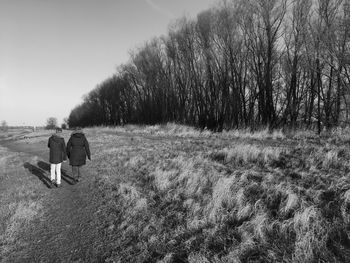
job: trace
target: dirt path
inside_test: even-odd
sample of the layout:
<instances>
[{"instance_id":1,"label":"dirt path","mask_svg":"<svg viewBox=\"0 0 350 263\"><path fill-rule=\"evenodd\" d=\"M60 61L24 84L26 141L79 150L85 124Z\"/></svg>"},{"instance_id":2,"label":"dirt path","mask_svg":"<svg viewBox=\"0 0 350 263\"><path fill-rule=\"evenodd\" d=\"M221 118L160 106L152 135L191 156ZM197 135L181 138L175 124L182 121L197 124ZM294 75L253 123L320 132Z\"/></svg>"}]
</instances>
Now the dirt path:
<instances>
[{"instance_id":1,"label":"dirt path","mask_svg":"<svg viewBox=\"0 0 350 263\"><path fill-rule=\"evenodd\" d=\"M63 172L62 177L62 188L57 188L49 184L49 166L46 153L47 149L38 143L30 144L14 142L1 143L12 151L23 152L38 157L35 162L29 163L24 163L23 166L30 171L42 186L44 190L50 189L43 203L43 216L34 220L27 229L23 229L23 234L20 238L28 245L25 250L20 253L12 255L4 262L99 262L96 251L99 246L99 240L96 213L98 204L92 188L93 176L85 170L83 179L80 183L75 184L71 177L70 169L67 163L63 164L62 168Z\"/></svg>"}]
</instances>

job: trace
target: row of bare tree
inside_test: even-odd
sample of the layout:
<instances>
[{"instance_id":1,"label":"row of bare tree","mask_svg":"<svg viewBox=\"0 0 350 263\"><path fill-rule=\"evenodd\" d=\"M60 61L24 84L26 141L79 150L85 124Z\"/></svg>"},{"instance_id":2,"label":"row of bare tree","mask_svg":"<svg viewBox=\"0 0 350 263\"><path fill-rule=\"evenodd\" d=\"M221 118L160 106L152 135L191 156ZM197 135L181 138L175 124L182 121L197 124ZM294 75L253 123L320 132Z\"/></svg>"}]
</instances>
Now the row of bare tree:
<instances>
[{"instance_id":1,"label":"row of bare tree","mask_svg":"<svg viewBox=\"0 0 350 263\"><path fill-rule=\"evenodd\" d=\"M290 126L288 127L304 126L322 128L336 126L348 120L350 85L349 58L350 5L348 0L233 0L219 2L216 7L199 14L196 19L182 18L169 28L169 33L165 36L151 40L132 53L127 64L119 66L116 73L99 85L86 96L82 104L73 109L69 117L69 126L116 125L129 123L150 124L169 122L177 122L220 131L224 128L268 126L273 127Z\"/></svg>"}]
</instances>

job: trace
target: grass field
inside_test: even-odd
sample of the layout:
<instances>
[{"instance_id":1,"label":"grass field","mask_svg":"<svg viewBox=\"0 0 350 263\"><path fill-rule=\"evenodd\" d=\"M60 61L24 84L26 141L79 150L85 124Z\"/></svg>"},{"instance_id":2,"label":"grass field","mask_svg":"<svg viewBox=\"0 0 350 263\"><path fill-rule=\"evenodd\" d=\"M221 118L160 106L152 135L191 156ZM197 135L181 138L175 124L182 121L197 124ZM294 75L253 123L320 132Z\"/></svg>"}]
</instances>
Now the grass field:
<instances>
[{"instance_id":1,"label":"grass field","mask_svg":"<svg viewBox=\"0 0 350 263\"><path fill-rule=\"evenodd\" d=\"M221 134L197 131L191 128L176 125L146 127L130 126L119 128L92 128L84 130L92 147L92 161L88 167L95 176L94 187L100 191L101 204L97 214L101 224L99 231L106 241L99 251L104 262L157 262L161 263L180 262L202 263L209 262L350 262L350 180L349 176L350 166L349 131L340 129L318 136L308 131L285 134L280 131L272 133L265 131L250 133L246 131L228 131ZM27 140L43 140L48 138L28 134Z\"/></svg>"},{"instance_id":2,"label":"grass field","mask_svg":"<svg viewBox=\"0 0 350 263\"><path fill-rule=\"evenodd\" d=\"M18 237L23 233L23 229L30 225L33 220L41 216L42 200L45 195L45 193L35 181L31 180L32 174L23 167L23 163L30 159L35 159L35 157L30 157L26 155L17 153L9 152L5 147L0 147L0 262L12 262L11 257L19 255L28 244Z\"/></svg>"},{"instance_id":3,"label":"grass field","mask_svg":"<svg viewBox=\"0 0 350 263\"><path fill-rule=\"evenodd\" d=\"M96 183L104 194L105 202L102 214L106 223L105 234L109 237L107 258L115 262L286 262L350 262L349 222L350 218L349 138L346 130L337 130L317 138L310 132L301 132L285 135L279 131L272 133L265 131L254 133L243 131L233 131L220 134L203 133L180 127L156 127L139 128L98 128L87 130L88 137L95 148L93 168L99 176Z\"/></svg>"}]
</instances>

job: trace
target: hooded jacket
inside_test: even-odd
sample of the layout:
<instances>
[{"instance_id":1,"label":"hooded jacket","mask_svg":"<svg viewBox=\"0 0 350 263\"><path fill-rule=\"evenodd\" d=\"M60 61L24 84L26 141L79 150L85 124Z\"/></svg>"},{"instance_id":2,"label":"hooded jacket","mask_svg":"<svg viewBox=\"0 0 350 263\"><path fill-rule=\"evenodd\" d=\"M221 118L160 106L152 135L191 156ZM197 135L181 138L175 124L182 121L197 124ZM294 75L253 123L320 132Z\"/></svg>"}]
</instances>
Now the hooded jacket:
<instances>
[{"instance_id":1,"label":"hooded jacket","mask_svg":"<svg viewBox=\"0 0 350 263\"><path fill-rule=\"evenodd\" d=\"M86 164L86 155L91 161L91 156L88 142L83 132L73 132L67 144L67 154L70 161L70 165L75 166L80 166Z\"/></svg>"},{"instance_id":2,"label":"hooded jacket","mask_svg":"<svg viewBox=\"0 0 350 263\"><path fill-rule=\"evenodd\" d=\"M48 146L50 149L50 155L49 162L53 164L57 164L62 162L62 161L67 159L66 149L65 144L64 138L61 137L55 134L51 136L48 141Z\"/></svg>"}]
</instances>

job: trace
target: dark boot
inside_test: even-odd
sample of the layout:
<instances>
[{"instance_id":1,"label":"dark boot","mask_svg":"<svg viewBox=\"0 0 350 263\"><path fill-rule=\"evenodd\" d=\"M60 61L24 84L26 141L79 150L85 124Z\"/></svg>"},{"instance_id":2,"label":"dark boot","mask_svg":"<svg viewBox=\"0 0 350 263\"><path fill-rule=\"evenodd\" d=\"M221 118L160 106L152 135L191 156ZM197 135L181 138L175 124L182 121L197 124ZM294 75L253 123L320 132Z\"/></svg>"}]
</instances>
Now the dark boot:
<instances>
[{"instance_id":1,"label":"dark boot","mask_svg":"<svg viewBox=\"0 0 350 263\"><path fill-rule=\"evenodd\" d=\"M79 182L81 179L80 175L80 171L79 166L72 166L72 171L74 180L77 182Z\"/></svg>"}]
</instances>

